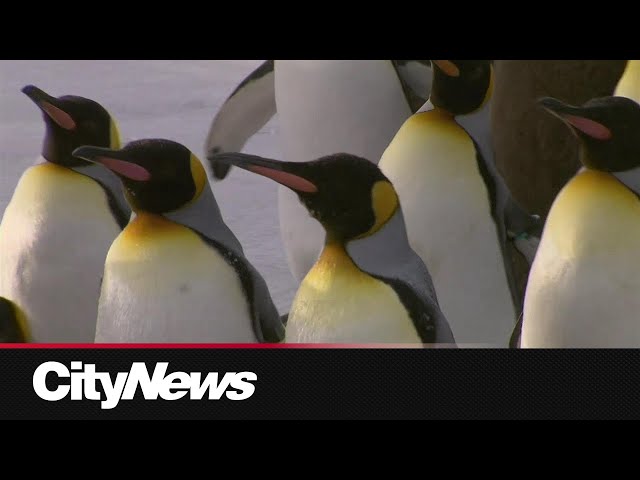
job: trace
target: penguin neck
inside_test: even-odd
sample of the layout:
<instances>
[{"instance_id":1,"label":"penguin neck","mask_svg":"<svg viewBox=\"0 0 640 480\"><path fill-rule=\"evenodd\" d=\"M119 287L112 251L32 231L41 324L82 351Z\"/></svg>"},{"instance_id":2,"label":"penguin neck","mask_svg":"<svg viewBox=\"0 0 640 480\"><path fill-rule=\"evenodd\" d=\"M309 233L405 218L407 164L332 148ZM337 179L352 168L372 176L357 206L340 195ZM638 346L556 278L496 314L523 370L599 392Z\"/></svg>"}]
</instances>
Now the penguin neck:
<instances>
[{"instance_id":1,"label":"penguin neck","mask_svg":"<svg viewBox=\"0 0 640 480\"><path fill-rule=\"evenodd\" d=\"M614 177L637 196L640 197L640 167L636 167L628 170L615 172L605 171L594 166L594 161L590 158L588 149L583 145L581 145L579 151L579 156L582 167L578 170L577 174L587 170L596 171L610 175Z\"/></svg>"},{"instance_id":2,"label":"penguin neck","mask_svg":"<svg viewBox=\"0 0 640 480\"><path fill-rule=\"evenodd\" d=\"M225 223L211 187L206 185L201 194L189 204L178 210L161 214L166 219L178 224L185 226L209 239L220 243L232 250L239 255L243 255L243 249L235 234L231 231Z\"/></svg>"},{"instance_id":3,"label":"penguin neck","mask_svg":"<svg viewBox=\"0 0 640 480\"><path fill-rule=\"evenodd\" d=\"M440 121L449 122L455 122L455 115L449 111L439 106L435 105L432 106L434 107L430 110L434 116L438 116Z\"/></svg>"},{"instance_id":4,"label":"penguin neck","mask_svg":"<svg viewBox=\"0 0 640 480\"><path fill-rule=\"evenodd\" d=\"M397 255L403 255L410 247L402 208L399 206L386 223L378 230L373 234L366 237L351 240L342 244L352 258L357 259L362 259L366 264L376 260L391 259L398 258Z\"/></svg>"},{"instance_id":5,"label":"penguin neck","mask_svg":"<svg viewBox=\"0 0 640 480\"><path fill-rule=\"evenodd\" d=\"M71 155L65 155L58 153L51 153L47 150L43 149L40 155L36 161L36 164L46 164L46 163L59 166L59 167L73 169L73 166L77 166L81 163L73 160Z\"/></svg>"},{"instance_id":6,"label":"penguin neck","mask_svg":"<svg viewBox=\"0 0 640 480\"><path fill-rule=\"evenodd\" d=\"M340 248L344 249L348 240L346 240L329 229L325 229L325 240L324 245L325 247Z\"/></svg>"},{"instance_id":7,"label":"penguin neck","mask_svg":"<svg viewBox=\"0 0 640 480\"><path fill-rule=\"evenodd\" d=\"M363 271L372 271L385 270L387 262L402 261L406 253L411 252L406 231L402 209L398 207L391 218L375 233L369 236L362 238L346 240L334 235L327 229L323 250L318 260L321 264L325 264L327 259L335 259L339 256L343 261L347 258L355 265ZM335 260L330 263L335 264Z\"/></svg>"},{"instance_id":8,"label":"penguin neck","mask_svg":"<svg viewBox=\"0 0 640 480\"><path fill-rule=\"evenodd\" d=\"M605 170L598 168L597 163L593 159L588 149L585 145L581 143L578 150L579 160L580 164L586 169L597 170L605 172Z\"/></svg>"},{"instance_id":9,"label":"penguin neck","mask_svg":"<svg viewBox=\"0 0 640 480\"><path fill-rule=\"evenodd\" d=\"M83 165L87 162L83 160L75 157L72 154L73 149L71 145L70 139L64 137L55 131L54 127L50 124L49 120L45 120L46 129L41 150L41 156L47 161L54 164L65 167L70 168Z\"/></svg>"}]
</instances>

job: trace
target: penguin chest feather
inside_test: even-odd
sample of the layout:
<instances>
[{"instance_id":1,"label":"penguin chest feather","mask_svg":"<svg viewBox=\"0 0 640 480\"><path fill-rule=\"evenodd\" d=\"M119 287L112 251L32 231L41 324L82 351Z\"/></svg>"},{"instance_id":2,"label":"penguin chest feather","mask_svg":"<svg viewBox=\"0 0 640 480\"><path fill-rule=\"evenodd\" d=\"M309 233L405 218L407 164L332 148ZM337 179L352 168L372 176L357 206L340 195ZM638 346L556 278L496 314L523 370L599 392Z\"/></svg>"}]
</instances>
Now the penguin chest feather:
<instances>
[{"instance_id":1,"label":"penguin chest feather","mask_svg":"<svg viewBox=\"0 0 640 480\"><path fill-rule=\"evenodd\" d=\"M214 342L255 342L248 304L239 276L223 255L211 247L195 232L160 216L143 213L138 215L114 242L107 257L104 280L100 300L96 342L180 342L191 343Z\"/></svg>"},{"instance_id":2,"label":"penguin chest feather","mask_svg":"<svg viewBox=\"0 0 640 480\"><path fill-rule=\"evenodd\" d=\"M410 244L426 264L432 276L440 304L450 323L457 341L461 343L506 343L515 322L515 313L495 223L491 215L491 202L488 190L480 171L473 141L453 119L436 110L413 115L401 128L380 161L381 169L393 183L398 193L405 217Z\"/></svg>"},{"instance_id":3,"label":"penguin chest feather","mask_svg":"<svg viewBox=\"0 0 640 480\"><path fill-rule=\"evenodd\" d=\"M0 230L0 294L12 300L22 308L29 321L34 342L93 342L98 300L105 258L110 245L121 231L111 213L106 193L99 184L88 177L51 163L45 163L30 168L23 174L5 211Z\"/></svg>"},{"instance_id":4,"label":"penguin chest feather","mask_svg":"<svg viewBox=\"0 0 640 480\"><path fill-rule=\"evenodd\" d=\"M392 287L362 272L353 262L341 246L328 245L324 249L318 261L305 277L294 299L289 315L286 334L286 342L293 343L406 343L421 344L420 339L409 315Z\"/></svg>"},{"instance_id":5,"label":"penguin chest feather","mask_svg":"<svg viewBox=\"0 0 640 480\"><path fill-rule=\"evenodd\" d=\"M640 199L610 174L587 170L572 179L558 195L550 211L538 251L530 272L525 300L521 343L523 348L637 348L640 344L640 258L637 251L640 244Z\"/></svg>"}]
</instances>

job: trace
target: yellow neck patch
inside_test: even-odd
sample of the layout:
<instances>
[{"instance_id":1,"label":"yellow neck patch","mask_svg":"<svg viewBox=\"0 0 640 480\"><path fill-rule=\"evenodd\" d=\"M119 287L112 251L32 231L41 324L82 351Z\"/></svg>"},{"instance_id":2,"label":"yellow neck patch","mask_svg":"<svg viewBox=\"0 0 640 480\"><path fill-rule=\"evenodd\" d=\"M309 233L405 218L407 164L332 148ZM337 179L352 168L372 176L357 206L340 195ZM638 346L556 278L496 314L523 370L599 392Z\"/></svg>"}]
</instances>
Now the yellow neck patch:
<instances>
[{"instance_id":1,"label":"yellow neck patch","mask_svg":"<svg viewBox=\"0 0 640 480\"><path fill-rule=\"evenodd\" d=\"M392 184L387 181L378 181L373 186L371 196L371 201L375 219L374 225L366 232L356 238L362 238L375 234L393 215L399 206L399 202L397 194Z\"/></svg>"},{"instance_id":2,"label":"yellow neck patch","mask_svg":"<svg viewBox=\"0 0 640 480\"><path fill-rule=\"evenodd\" d=\"M337 279L341 279L348 282L349 287L355 287L355 283L360 283L364 281L372 281L371 277L363 273L354 263L347 253L342 243L338 242L329 242L324 247L316 263L306 276L303 282L307 288L312 288L315 293L323 293L329 291L332 287ZM346 288L345 284L342 288Z\"/></svg>"},{"instance_id":3,"label":"yellow neck patch","mask_svg":"<svg viewBox=\"0 0 640 480\"><path fill-rule=\"evenodd\" d=\"M640 241L640 199L611 174L588 169L574 177L560 192L551 208L545 227L544 235L550 237L554 245L567 256L605 254L617 251L635 252Z\"/></svg>"},{"instance_id":4,"label":"yellow neck patch","mask_svg":"<svg viewBox=\"0 0 640 480\"><path fill-rule=\"evenodd\" d=\"M181 230L180 226L162 216L142 211L130 222L130 223L126 228L126 236L131 237L135 237L139 239L144 238L148 238L159 235L175 233L176 231Z\"/></svg>"},{"instance_id":5,"label":"yellow neck patch","mask_svg":"<svg viewBox=\"0 0 640 480\"><path fill-rule=\"evenodd\" d=\"M19 331L23 334L24 343L32 343L32 337L28 321L24 312L19 306L12 302L12 305L16 316L16 320L18 325Z\"/></svg>"},{"instance_id":6,"label":"yellow neck patch","mask_svg":"<svg viewBox=\"0 0 640 480\"><path fill-rule=\"evenodd\" d=\"M192 177L194 181L196 190L192 201L198 198L201 194L208 182L206 172L201 162L196 155L195 156L192 152L190 160L191 171Z\"/></svg>"},{"instance_id":7,"label":"yellow neck patch","mask_svg":"<svg viewBox=\"0 0 640 480\"><path fill-rule=\"evenodd\" d=\"M419 112L411 116L404 124L408 127L412 127L416 126L420 128L426 127L428 123L429 128L434 128L433 124L439 124L451 126L461 130L459 126L455 121L454 116L449 112L439 107L432 108L434 109L423 112Z\"/></svg>"},{"instance_id":8,"label":"yellow neck patch","mask_svg":"<svg viewBox=\"0 0 640 480\"><path fill-rule=\"evenodd\" d=\"M614 95L626 97L640 103L640 60L628 60L625 70L616 87Z\"/></svg>"},{"instance_id":9,"label":"yellow neck patch","mask_svg":"<svg viewBox=\"0 0 640 480\"><path fill-rule=\"evenodd\" d=\"M481 110L491 99L493 94L494 88L494 70L493 65L490 65L490 75L489 84L482 103L481 104L475 111Z\"/></svg>"},{"instance_id":10,"label":"yellow neck patch","mask_svg":"<svg viewBox=\"0 0 640 480\"><path fill-rule=\"evenodd\" d=\"M117 150L121 148L121 137L119 129L116 121L112 118L110 121L110 149Z\"/></svg>"}]
</instances>

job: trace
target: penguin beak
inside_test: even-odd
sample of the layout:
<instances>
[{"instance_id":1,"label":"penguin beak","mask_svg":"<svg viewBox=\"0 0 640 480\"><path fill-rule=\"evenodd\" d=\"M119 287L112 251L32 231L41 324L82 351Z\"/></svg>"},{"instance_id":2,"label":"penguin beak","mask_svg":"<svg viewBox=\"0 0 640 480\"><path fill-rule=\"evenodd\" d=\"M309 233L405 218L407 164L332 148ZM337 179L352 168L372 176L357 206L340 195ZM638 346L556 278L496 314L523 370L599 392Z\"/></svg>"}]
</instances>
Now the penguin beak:
<instances>
[{"instance_id":1,"label":"penguin beak","mask_svg":"<svg viewBox=\"0 0 640 480\"><path fill-rule=\"evenodd\" d=\"M113 150L99 147L89 146L82 146L73 151L73 156L105 167L121 177L131 180L142 182L148 181L151 177L150 172L145 168L126 156L121 150Z\"/></svg>"},{"instance_id":2,"label":"penguin beak","mask_svg":"<svg viewBox=\"0 0 640 480\"><path fill-rule=\"evenodd\" d=\"M442 72L451 77L459 77L460 71L458 67L455 63L450 60L431 60Z\"/></svg>"},{"instance_id":3,"label":"penguin beak","mask_svg":"<svg viewBox=\"0 0 640 480\"><path fill-rule=\"evenodd\" d=\"M552 97L543 97L538 100L538 104L544 108L549 112L563 121L575 133L581 133L597 140L609 140L612 136L610 129L601 123L591 118L591 110L587 108L578 107L566 104Z\"/></svg>"},{"instance_id":4,"label":"penguin beak","mask_svg":"<svg viewBox=\"0 0 640 480\"><path fill-rule=\"evenodd\" d=\"M219 180L223 180L227 175L232 165L227 164L223 164L211 161L210 162L214 177ZM211 155L219 153L221 151L219 147L215 147L210 153Z\"/></svg>"},{"instance_id":5,"label":"penguin beak","mask_svg":"<svg viewBox=\"0 0 640 480\"><path fill-rule=\"evenodd\" d=\"M222 153L216 154L212 152L207 155L207 158L212 165L218 163L230 165L267 177L296 192L301 193L314 193L318 192L318 187L310 180L302 176L303 164L292 162L285 162L253 155L238 153Z\"/></svg>"},{"instance_id":6,"label":"penguin beak","mask_svg":"<svg viewBox=\"0 0 640 480\"><path fill-rule=\"evenodd\" d=\"M66 130L71 131L76 128L76 123L72 117L66 112L63 109L60 101L33 85L27 85L20 90L26 95L50 118L60 127Z\"/></svg>"}]
</instances>

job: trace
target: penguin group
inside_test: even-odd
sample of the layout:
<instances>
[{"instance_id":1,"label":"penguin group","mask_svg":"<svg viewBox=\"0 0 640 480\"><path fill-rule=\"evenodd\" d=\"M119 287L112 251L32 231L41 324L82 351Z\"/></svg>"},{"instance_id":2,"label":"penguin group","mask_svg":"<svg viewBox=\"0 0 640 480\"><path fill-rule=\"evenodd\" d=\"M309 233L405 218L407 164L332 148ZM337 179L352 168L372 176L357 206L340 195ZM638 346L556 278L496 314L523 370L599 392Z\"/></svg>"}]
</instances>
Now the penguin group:
<instances>
[{"instance_id":1,"label":"penguin group","mask_svg":"<svg viewBox=\"0 0 640 480\"><path fill-rule=\"evenodd\" d=\"M175 140L149 137L122 144L116 115L96 100L73 95L56 96L30 84L21 89L44 119L44 136L34 164L22 173L0 223L0 343L287 343L405 346L428 348L640 348L640 256L636 252L640 238L640 61L626 60L581 102L544 89L518 90L510 76L528 74L526 61L458 60L267 60L243 80L214 114L200 155ZM214 194L216 182L233 182L232 168L242 169L278 184L278 221L289 269L298 287L286 314L279 314L262 273L247 259L241 241L227 225ZM538 113L557 135L569 135L576 148L568 171L565 148L536 148L543 170L527 191L554 192L551 201L517 193L509 179L526 169L518 163L535 155L507 151L505 138L540 132L533 120L519 123L516 132L510 110L521 104ZM284 158L269 158L244 152L247 141L277 113ZM589 85L591 77L551 78ZM563 181L550 190L553 176ZM518 71L512 63L525 62Z\"/></svg>"}]
</instances>

